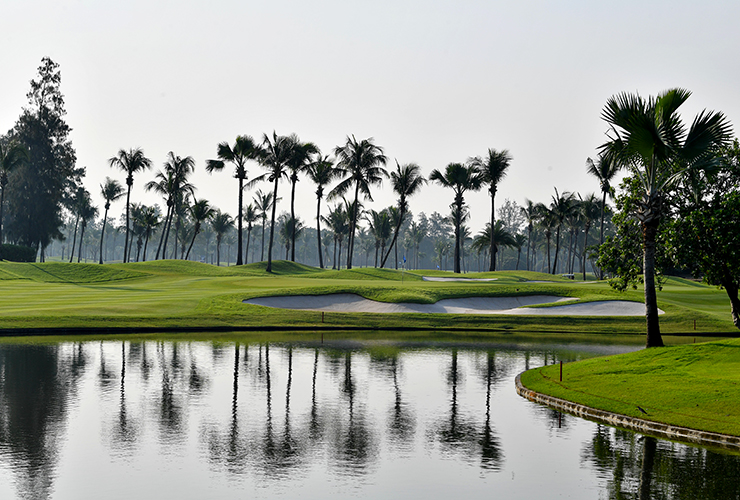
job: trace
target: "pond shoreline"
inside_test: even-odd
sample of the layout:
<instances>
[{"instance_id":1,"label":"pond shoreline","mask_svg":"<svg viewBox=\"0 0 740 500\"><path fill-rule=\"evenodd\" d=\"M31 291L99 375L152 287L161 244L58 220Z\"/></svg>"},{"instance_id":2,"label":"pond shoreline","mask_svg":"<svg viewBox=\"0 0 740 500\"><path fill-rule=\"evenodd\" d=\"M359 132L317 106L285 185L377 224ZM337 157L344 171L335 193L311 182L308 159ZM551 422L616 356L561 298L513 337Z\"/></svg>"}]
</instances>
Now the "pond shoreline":
<instances>
[{"instance_id":1,"label":"pond shoreline","mask_svg":"<svg viewBox=\"0 0 740 500\"><path fill-rule=\"evenodd\" d=\"M740 436L736 436L699 430L628 416L594 408L537 392L527 388L521 383L521 373L516 376L515 383L516 392L522 397L536 403L589 420L620 428L674 441L714 448L718 448L735 452L740 451Z\"/></svg>"}]
</instances>

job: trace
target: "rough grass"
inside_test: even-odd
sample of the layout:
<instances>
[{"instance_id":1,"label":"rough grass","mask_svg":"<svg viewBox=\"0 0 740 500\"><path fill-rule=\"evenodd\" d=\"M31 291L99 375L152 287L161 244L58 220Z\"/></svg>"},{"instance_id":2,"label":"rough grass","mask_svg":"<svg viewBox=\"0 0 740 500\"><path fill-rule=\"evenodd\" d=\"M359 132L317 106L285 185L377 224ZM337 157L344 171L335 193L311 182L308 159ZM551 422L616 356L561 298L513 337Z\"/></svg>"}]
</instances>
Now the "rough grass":
<instances>
[{"instance_id":1,"label":"rough grass","mask_svg":"<svg viewBox=\"0 0 740 500\"><path fill-rule=\"evenodd\" d=\"M590 359L563 365L563 382L559 382L559 366L555 365L530 370L522 375L522 383L532 390L607 411L690 428L740 436L740 403L737 396L740 388L740 339L734 339L688 345L656 348L620 355ZM648 413L640 412L638 406Z\"/></svg>"},{"instance_id":2,"label":"rough grass","mask_svg":"<svg viewBox=\"0 0 740 500\"><path fill-rule=\"evenodd\" d=\"M538 273L505 271L493 273L479 273L480 277L497 277L495 282L422 282L421 275L460 277L450 272L430 271L404 272L387 269L360 268L339 271L325 270L283 261L273 261L273 273L266 273L264 262L235 267L219 267L195 262L166 260L153 262L108 265L55 263L27 264L0 262L0 329L55 328L167 328L190 327L288 328L294 326L322 328L430 329L523 332L644 334L645 326L642 317L539 317L479 315L327 313L282 310L243 304L244 299L260 296L298 294L354 293L377 301L431 303L446 298L485 296L552 295L578 298L582 301L607 300L625 300L642 301L642 291L614 292L603 282L576 282ZM735 331L730 319L728 301L724 292L712 287L676 279L670 280L658 295L660 307L667 312L660 318L663 333L709 334ZM546 279L552 282L529 283Z\"/></svg>"}]
</instances>

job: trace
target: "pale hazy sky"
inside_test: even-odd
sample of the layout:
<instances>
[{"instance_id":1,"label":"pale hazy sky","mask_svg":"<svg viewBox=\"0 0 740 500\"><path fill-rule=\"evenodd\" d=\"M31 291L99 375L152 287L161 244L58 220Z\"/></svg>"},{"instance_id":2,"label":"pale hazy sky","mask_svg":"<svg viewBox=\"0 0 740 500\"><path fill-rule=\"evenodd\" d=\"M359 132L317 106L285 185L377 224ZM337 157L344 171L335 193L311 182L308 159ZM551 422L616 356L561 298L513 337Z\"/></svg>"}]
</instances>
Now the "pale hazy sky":
<instances>
[{"instance_id":1,"label":"pale hazy sky","mask_svg":"<svg viewBox=\"0 0 740 500\"><path fill-rule=\"evenodd\" d=\"M133 201L162 202L142 188L164 161L168 151L195 158L197 195L235 215L238 185L229 172L206 174L204 161L215 156L217 144L245 133L259 139L265 133L296 134L328 153L350 133L359 138L373 137L391 159L418 163L425 174L492 149L508 149L514 158L507 177L499 187L498 199L549 201L554 188L584 193L598 191L598 183L585 174L584 162L605 139L601 110L607 98L624 90L649 95L671 87L685 87L694 93L682 109L687 122L703 108L723 111L734 124L740 118L739 1L502 1L372 0L184 1L4 0L0 14L0 132L10 129L26 104L25 96L42 57L48 56L61 65L62 87L79 166L87 166L86 186L102 206L99 185L107 175L123 181L123 174L108 167L107 160L121 148L142 147L156 168L135 178ZM453 193L431 184L410 202L412 211L448 213ZM298 212L308 225L314 225L314 186L304 178L298 185ZM469 194L473 232L478 232L488 219L490 200L485 192ZM396 201L387 182L368 207L380 209ZM281 210L288 210L289 191L284 183ZM122 201L111 208L113 217L124 211ZM249 178L263 172L253 163Z\"/></svg>"}]
</instances>

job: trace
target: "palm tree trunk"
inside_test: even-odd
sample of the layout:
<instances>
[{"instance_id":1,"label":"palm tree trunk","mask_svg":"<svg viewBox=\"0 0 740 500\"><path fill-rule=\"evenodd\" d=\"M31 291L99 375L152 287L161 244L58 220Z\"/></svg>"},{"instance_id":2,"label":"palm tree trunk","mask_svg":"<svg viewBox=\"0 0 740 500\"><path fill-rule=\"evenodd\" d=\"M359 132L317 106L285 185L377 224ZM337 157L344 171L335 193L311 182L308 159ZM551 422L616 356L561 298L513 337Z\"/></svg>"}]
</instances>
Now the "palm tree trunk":
<instances>
[{"instance_id":1,"label":"palm tree trunk","mask_svg":"<svg viewBox=\"0 0 740 500\"><path fill-rule=\"evenodd\" d=\"M74 231L74 235L70 253L70 258L69 263L72 263L73 259L74 251L76 243L77 230L79 222L79 214L76 219L75 227Z\"/></svg>"},{"instance_id":2,"label":"palm tree trunk","mask_svg":"<svg viewBox=\"0 0 740 500\"><path fill-rule=\"evenodd\" d=\"M274 188L272 210L271 220L270 235L268 247L268 258L266 270L268 272L272 272L272 252L274 237L274 233L275 217L277 201L278 200L277 195L279 178L277 175L274 182Z\"/></svg>"},{"instance_id":3,"label":"palm tree trunk","mask_svg":"<svg viewBox=\"0 0 740 500\"><path fill-rule=\"evenodd\" d=\"M318 246L319 268L324 269L321 241L320 217L320 212L321 198L317 196L317 238Z\"/></svg>"},{"instance_id":4,"label":"palm tree trunk","mask_svg":"<svg viewBox=\"0 0 740 500\"><path fill-rule=\"evenodd\" d=\"M604 233L604 226L605 204L605 200L607 195L607 191L603 191L602 203L601 210L600 233L600 247L603 243ZM598 278L599 280L603 279L603 271L599 267L599 274Z\"/></svg>"},{"instance_id":5,"label":"palm tree trunk","mask_svg":"<svg viewBox=\"0 0 740 500\"><path fill-rule=\"evenodd\" d=\"M243 180L241 176L239 176L239 182L238 205L238 220L237 224L238 226L237 233L238 231L237 240L237 260L236 265L243 265L242 251L243 247L242 243L243 229L242 222L243 212L242 214L243 206Z\"/></svg>"},{"instance_id":6,"label":"palm tree trunk","mask_svg":"<svg viewBox=\"0 0 740 500\"><path fill-rule=\"evenodd\" d=\"M558 256L559 252L559 247L560 231L561 227L559 224L556 231L556 246L555 250L556 250L555 256L552 269L550 274L555 274L557 269Z\"/></svg>"},{"instance_id":7,"label":"palm tree trunk","mask_svg":"<svg viewBox=\"0 0 740 500\"><path fill-rule=\"evenodd\" d=\"M528 231L527 252L527 265L526 270L530 272L530 249L532 241L532 229L528 227Z\"/></svg>"},{"instance_id":8,"label":"palm tree trunk","mask_svg":"<svg viewBox=\"0 0 740 500\"><path fill-rule=\"evenodd\" d=\"M78 255L78 261L76 262L80 263L81 257L84 234L86 226L86 220L83 219L81 227L81 231L79 244Z\"/></svg>"},{"instance_id":9,"label":"palm tree trunk","mask_svg":"<svg viewBox=\"0 0 740 500\"><path fill-rule=\"evenodd\" d=\"M265 226L266 218L264 214L263 212L263 214L261 228L261 256L260 261L264 261L264 253L265 233Z\"/></svg>"},{"instance_id":10,"label":"palm tree trunk","mask_svg":"<svg viewBox=\"0 0 740 500\"><path fill-rule=\"evenodd\" d=\"M356 185L354 201L352 211L352 217L350 221L350 228L348 244L347 269L352 269L352 259L354 244L354 237L356 226L357 212L358 208L359 180Z\"/></svg>"},{"instance_id":11,"label":"palm tree trunk","mask_svg":"<svg viewBox=\"0 0 740 500\"><path fill-rule=\"evenodd\" d=\"M336 262L337 264L337 239L335 236L334 241L333 255L332 264L332 269L337 269Z\"/></svg>"},{"instance_id":12,"label":"palm tree trunk","mask_svg":"<svg viewBox=\"0 0 740 500\"><path fill-rule=\"evenodd\" d=\"M294 207L295 193L295 189L297 181L297 176L295 179L291 179L292 181L291 194L291 219L292 223L291 230L291 256L290 260L295 263L295 246L296 230L295 211ZM286 258L287 261L287 255Z\"/></svg>"},{"instance_id":13,"label":"palm tree trunk","mask_svg":"<svg viewBox=\"0 0 740 500\"><path fill-rule=\"evenodd\" d=\"M198 233L200 229L200 223L196 223L194 230L193 238L192 239L185 256L185 260L188 260L190 252L193 246Z\"/></svg>"},{"instance_id":14,"label":"palm tree trunk","mask_svg":"<svg viewBox=\"0 0 740 500\"><path fill-rule=\"evenodd\" d=\"M251 237L251 233L252 227L248 226L247 231L247 242L245 252L245 259L244 263L248 265L249 259L249 250ZM251 225L251 221L249 224Z\"/></svg>"},{"instance_id":15,"label":"palm tree trunk","mask_svg":"<svg viewBox=\"0 0 740 500\"><path fill-rule=\"evenodd\" d=\"M396 265L395 267L397 270L397 264L398 260L397 255L397 250L396 246L398 234L399 234L400 228L405 217L405 211L401 209L399 216L397 224L395 228L393 239L388 249L388 252L382 260L381 268L385 267L385 264L390 254L392 249L396 248L396 253L395 257L396 261Z\"/></svg>"},{"instance_id":16,"label":"palm tree trunk","mask_svg":"<svg viewBox=\"0 0 740 500\"><path fill-rule=\"evenodd\" d=\"M220 233L217 237L217 246L216 250L217 256L217 266L221 267L220 266L220 248L221 240L221 236Z\"/></svg>"},{"instance_id":17,"label":"palm tree trunk","mask_svg":"<svg viewBox=\"0 0 740 500\"><path fill-rule=\"evenodd\" d=\"M147 252L148 242L150 238L150 233L151 232L147 231L146 237L144 245L143 256L143 261L145 262L146 260L146 256Z\"/></svg>"},{"instance_id":18,"label":"palm tree trunk","mask_svg":"<svg viewBox=\"0 0 740 500\"><path fill-rule=\"evenodd\" d=\"M2 224L4 211L3 212L4 202L4 198L5 188L7 184L3 183L4 184L0 186L0 245L2 245L4 241L3 238L2 230L3 226Z\"/></svg>"},{"instance_id":19,"label":"palm tree trunk","mask_svg":"<svg viewBox=\"0 0 740 500\"><path fill-rule=\"evenodd\" d=\"M160 252L163 246L164 241L167 227L169 220L171 208L168 199L167 207L167 211L163 226L162 227L162 232L160 236L160 241L158 245L157 251L155 255L155 260L159 260L160 256Z\"/></svg>"},{"instance_id":20,"label":"palm tree trunk","mask_svg":"<svg viewBox=\"0 0 740 500\"><path fill-rule=\"evenodd\" d=\"M108 209L106 208L104 213L103 224L102 228L101 229L100 244L99 257L99 264L103 265L103 247L105 228L106 226Z\"/></svg>"},{"instance_id":21,"label":"palm tree trunk","mask_svg":"<svg viewBox=\"0 0 740 500\"><path fill-rule=\"evenodd\" d=\"M660 331L655 283L655 259L656 239L659 221L656 217L642 223L643 234L644 254L644 292L646 312L646 324L647 328L646 343L646 347L663 347L663 343Z\"/></svg>"},{"instance_id":22,"label":"palm tree trunk","mask_svg":"<svg viewBox=\"0 0 740 500\"><path fill-rule=\"evenodd\" d=\"M495 225L495 202L495 184L492 184L490 190L492 202L491 209L491 234L490 249L491 257L489 271L496 271L496 254L495 233L494 229Z\"/></svg>"},{"instance_id":23,"label":"palm tree trunk","mask_svg":"<svg viewBox=\"0 0 740 500\"><path fill-rule=\"evenodd\" d=\"M123 263L127 263L127 251L129 246L130 236L130 224L129 220L130 204L130 195L132 184L133 183L131 177L127 178L128 191L127 189L126 208L126 231L124 247L124 254Z\"/></svg>"},{"instance_id":24,"label":"palm tree trunk","mask_svg":"<svg viewBox=\"0 0 740 500\"><path fill-rule=\"evenodd\" d=\"M590 229L590 225L586 223L585 230L585 234L583 246L582 257L582 275L583 281L586 281L586 256L587 252L586 250L588 239L588 234Z\"/></svg>"}]
</instances>

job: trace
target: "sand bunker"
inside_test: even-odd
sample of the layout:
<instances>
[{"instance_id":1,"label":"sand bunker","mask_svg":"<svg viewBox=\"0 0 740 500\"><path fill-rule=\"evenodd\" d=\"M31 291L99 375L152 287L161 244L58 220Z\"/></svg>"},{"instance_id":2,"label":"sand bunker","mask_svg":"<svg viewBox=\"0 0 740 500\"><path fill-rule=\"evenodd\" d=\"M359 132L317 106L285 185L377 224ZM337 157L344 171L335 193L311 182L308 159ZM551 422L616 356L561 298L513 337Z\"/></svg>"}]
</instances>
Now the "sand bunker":
<instances>
[{"instance_id":1,"label":"sand bunker","mask_svg":"<svg viewBox=\"0 0 740 500\"><path fill-rule=\"evenodd\" d=\"M425 281L431 281L446 282L450 281L465 282L482 282L495 281L499 278L468 278L446 277L434 277L424 276L421 278Z\"/></svg>"},{"instance_id":2,"label":"sand bunker","mask_svg":"<svg viewBox=\"0 0 740 500\"><path fill-rule=\"evenodd\" d=\"M334 312L406 313L488 314L545 315L590 316L640 316L645 314L644 304L627 301L605 301L563 305L545 308L529 308L524 306L567 302L578 299L544 295L513 297L477 297L453 299L443 299L433 304L397 303L387 303L370 300L355 294L333 294L312 296L281 296L263 297L244 300L244 303L276 308Z\"/></svg>"}]
</instances>

